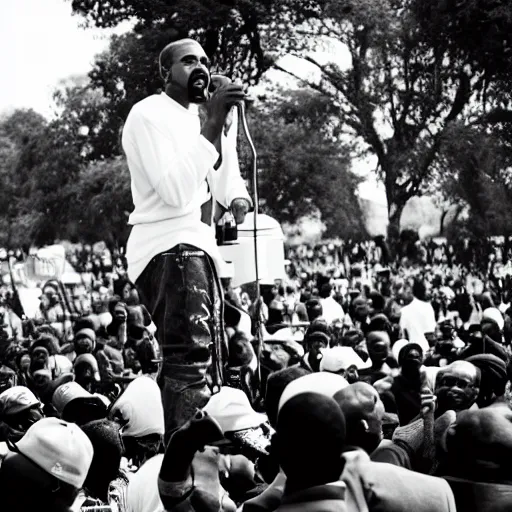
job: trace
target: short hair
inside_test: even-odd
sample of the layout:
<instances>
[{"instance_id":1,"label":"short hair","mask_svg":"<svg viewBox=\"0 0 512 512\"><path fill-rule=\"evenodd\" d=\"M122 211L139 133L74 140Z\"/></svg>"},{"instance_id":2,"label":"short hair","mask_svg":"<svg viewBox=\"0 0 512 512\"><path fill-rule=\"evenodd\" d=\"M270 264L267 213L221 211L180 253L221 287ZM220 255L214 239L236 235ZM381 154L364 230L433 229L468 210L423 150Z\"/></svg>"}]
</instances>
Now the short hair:
<instances>
[{"instance_id":1,"label":"short hair","mask_svg":"<svg viewBox=\"0 0 512 512\"><path fill-rule=\"evenodd\" d=\"M415 279L413 283L412 290L413 296L420 300L425 300L426 296L426 288L424 283L423 280L419 279Z\"/></svg>"},{"instance_id":2,"label":"short hair","mask_svg":"<svg viewBox=\"0 0 512 512\"><path fill-rule=\"evenodd\" d=\"M287 477L292 481L303 483L308 486L326 484L339 477L342 465L341 455L345 445L346 428L344 415L337 403L334 399L314 392L307 392L295 396L285 403L280 410L276 428L277 436L277 454L279 463Z\"/></svg>"},{"instance_id":3,"label":"short hair","mask_svg":"<svg viewBox=\"0 0 512 512\"><path fill-rule=\"evenodd\" d=\"M328 298L330 295L332 291L332 286L328 283L326 283L321 286L319 295L320 295L321 298Z\"/></svg>"},{"instance_id":4,"label":"short hair","mask_svg":"<svg viewBox=\"0 0 512 512\"><path fill-rule=\"evenodd\" d=\"M289 383L310 373L304 368L297 366L292 366L277 371L269 375L266 386L266 391L264 403L269 423L275 428L277 421L279 401L285 389Z\"/></svg>"}]
</instances>

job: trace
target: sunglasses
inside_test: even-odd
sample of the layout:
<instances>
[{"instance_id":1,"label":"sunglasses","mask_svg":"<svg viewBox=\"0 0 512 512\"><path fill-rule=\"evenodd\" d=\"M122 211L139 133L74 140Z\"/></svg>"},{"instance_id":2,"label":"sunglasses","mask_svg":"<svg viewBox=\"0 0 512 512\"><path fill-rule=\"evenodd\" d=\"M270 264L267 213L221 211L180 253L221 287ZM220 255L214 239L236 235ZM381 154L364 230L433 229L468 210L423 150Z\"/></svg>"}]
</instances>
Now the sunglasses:
<instances>
[{"instance_id":1,"label":"sunglasses","mask_svg":"<svg viewBox=\"0 0 512 512\"><path fill-rule=\"evenodd\" d=\"M439 382L442 387L451 387L449 388L457 387L461 389L464 389L473 387L472 383L466 380L455 377L451 377L447 376L446 377L442 377Z\"/></svg>"}]
</instances>

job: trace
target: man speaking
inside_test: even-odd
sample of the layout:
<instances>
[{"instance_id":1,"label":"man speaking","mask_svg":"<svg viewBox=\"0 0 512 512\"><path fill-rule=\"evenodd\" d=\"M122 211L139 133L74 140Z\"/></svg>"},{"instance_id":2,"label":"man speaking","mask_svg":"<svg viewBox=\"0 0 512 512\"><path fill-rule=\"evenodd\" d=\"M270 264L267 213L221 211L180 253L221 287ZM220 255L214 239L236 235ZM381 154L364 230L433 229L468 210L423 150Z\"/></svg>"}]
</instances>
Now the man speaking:
<instances>
[{"instance_id":1,"label":"man speaking","mask_svg":"<svg viewBox=\"0 0 512 512\"><path fill-rule=\"evenodd\" d=\"M241 86L226 81L209 94L210 78L209 61L202 47L195 40L183 39L167 45L159 56L160 73L165 83L165 92L147 97L132 107L123 129L122 144L129 166L134 208L128 222L133 226L127 245L128 275L136 284L142 300L150 312L157 329L156 336L159 341L163 360L159 375L166 422L166 436L192 416L197 408L205 406L214 388L222 384L226 348L223 323L223 299L218 277L224 263L216 245L211 204L217 202L232 211L237 223L241 223L252 204L240 172L236 148L236 116L229 115L234 106L246 98Z\"/></svg>"}]
</instances>

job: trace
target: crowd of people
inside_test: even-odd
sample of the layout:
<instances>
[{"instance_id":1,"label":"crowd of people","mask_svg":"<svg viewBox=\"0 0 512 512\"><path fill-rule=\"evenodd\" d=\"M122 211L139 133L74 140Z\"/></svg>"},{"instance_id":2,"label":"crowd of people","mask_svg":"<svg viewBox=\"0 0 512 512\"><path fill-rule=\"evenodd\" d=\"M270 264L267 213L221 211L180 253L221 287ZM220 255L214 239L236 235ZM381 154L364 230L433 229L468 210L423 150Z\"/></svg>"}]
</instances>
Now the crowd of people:
<instances>
[{"instance_id":1,"label":"crowd of people","mask_svg":"<svg viewBox=\"0 0 512 512\"><path fill-rule=\"evenodd\" d=\"M40 313L36 318L23 318L14 330L4 321L0 346L0 489L7 510L158 512L180 510L215 511L411 511L495 511L512 509L512 485L507 474L512 446L512 412L509 406L512 331L509 278L492 272L480 273L459 263L425 262L422 250L392 261L373 243L354 246L332 243L288 248L286 279L261 284L261 301L256 300L254 282L234 289L229 279L223 279L227 354L223 383L203 408L191 413L189 420L171 432L165 432L164 411L157 376L161 359L157 333L148 310L140 303L136 287L127 279L122 258L105 257L90 279L69 289L54 280L43 283ZM4 296L4 316L12 316L12 292ZM91 271L91 262L84 258L82 272Z\"/></svg>"}]
</instances>

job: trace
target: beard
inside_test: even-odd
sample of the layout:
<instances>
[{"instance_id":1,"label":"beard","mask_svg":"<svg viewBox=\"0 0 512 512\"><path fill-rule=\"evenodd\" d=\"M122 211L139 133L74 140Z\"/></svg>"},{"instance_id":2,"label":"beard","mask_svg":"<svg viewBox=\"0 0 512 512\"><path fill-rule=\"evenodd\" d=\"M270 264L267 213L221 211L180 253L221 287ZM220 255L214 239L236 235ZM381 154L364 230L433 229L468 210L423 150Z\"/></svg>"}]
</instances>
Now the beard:
<instances>
[{"instance_id":1,"label":"beard","mask_svg":"<svg viewBox=\"0 0 512 512\"><path fill-rule=\"evenodd\" d=\"M188 95L190 103L203 103L207 101L208 97L207 91L209 84L210 80L208 74L200 70L194 70L191 74L188 81ZM199 85L194 83L199 80L202 79L204 83Z\"/></svg>"}]
</instances>

